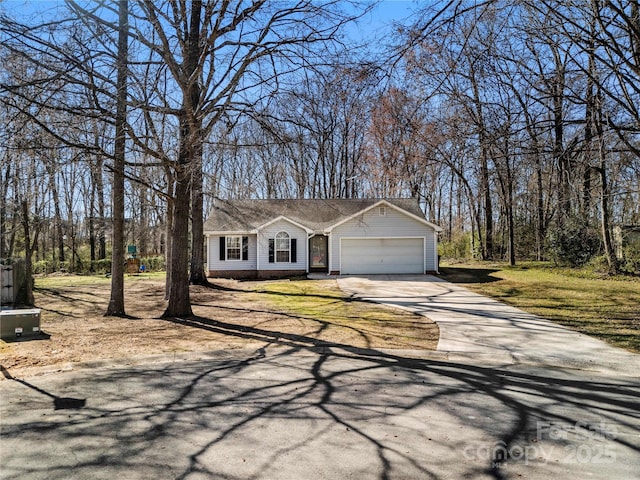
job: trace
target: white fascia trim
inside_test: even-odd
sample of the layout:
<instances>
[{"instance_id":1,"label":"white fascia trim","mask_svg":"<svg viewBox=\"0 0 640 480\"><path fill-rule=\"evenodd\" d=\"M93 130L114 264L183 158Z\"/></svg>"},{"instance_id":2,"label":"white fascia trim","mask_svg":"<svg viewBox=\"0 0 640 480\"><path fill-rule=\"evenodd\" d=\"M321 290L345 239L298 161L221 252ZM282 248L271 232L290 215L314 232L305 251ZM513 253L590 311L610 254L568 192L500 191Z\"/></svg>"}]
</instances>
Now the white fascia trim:
<instances>
[{"instance_id":1,"label":"white fascia trim","mask_svg":"<svg viewBox=\"0 0 640 480\"><path fill-rule=\"evenodd\" d=\"M217 236L238 235L253 235L257 233L257 231L206 231L205 230L204 235L208 237L211 236Z\"/></svg>"},{"instance_id":2,"label":"white fascia trim","mask_svg":"<svg viewBox=\"0 0 640 480\"><path fill-rule=\"evenodd\" d=\"M335 228L373 209L384 205L397 211L419 222L432 228L437 232L442 231L442 228L430 222L425 219L415 215L385 200L382 200L352 215L329 227L325 231L325 233L330 233Z\"/></svg>"},{"instance_id":3,"label":"white fascia trim","mask_svg":"<svg viewBox=\"0 0 640 480\"><path fill-rule=\"evenodd\" d=\"M314 231L305 226L294 221L282 215L278 217L262 225L261 225L255 229L256 232L267 227L268 226L280 220L282 220L287 221L287 222L304 230L307 234L311 234L315 232Z\"/></svg>"}]
</instances>

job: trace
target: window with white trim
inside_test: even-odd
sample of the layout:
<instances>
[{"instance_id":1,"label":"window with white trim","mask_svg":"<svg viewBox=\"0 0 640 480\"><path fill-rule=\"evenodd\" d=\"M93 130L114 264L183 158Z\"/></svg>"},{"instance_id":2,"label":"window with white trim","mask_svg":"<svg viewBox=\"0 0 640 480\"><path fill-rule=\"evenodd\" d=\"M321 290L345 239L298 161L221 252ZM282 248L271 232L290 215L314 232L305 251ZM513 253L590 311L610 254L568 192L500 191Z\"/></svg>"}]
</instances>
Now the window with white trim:
<instances>
[{"instance_id":1,"label":"window with white trim","mask_svg":"<svg viewBox=\"0 0 640 480\"><path fill-rule=\"evenodd\" d=\"M242 236L226 236L226 260L242 260Z\"/></svg>"},{"instance_id":2,"label":"window with white trim","mask_svg":"<svg viewBox=\"0 0 640 480\"><path fill-rule=\"evenodd\" d=\"M275 263L287 263L291 261L291 242L289 234L283 231L278 233L275 238Z\"/></svg>"}]
</instances>

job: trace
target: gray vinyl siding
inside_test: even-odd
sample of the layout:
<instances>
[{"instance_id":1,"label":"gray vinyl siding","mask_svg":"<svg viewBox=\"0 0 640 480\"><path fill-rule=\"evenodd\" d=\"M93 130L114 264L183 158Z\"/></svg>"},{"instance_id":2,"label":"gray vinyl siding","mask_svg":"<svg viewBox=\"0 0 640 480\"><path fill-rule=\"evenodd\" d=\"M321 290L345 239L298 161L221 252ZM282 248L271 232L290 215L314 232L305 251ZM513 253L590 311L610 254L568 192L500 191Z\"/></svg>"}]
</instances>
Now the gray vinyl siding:
<instances>
[{"instance_id":1,"label":"gray vinyl siding","mask_svg":"<svg viewBox=\"0 0 640 480\"><path fill-rule=\"evenodd\" d=\"M436 239L435 230L431 227L394 209L386 206L386 215L380 217L378 206L344 223L333 230L330 236L330 255L331 261L330 270L335 271L340 271L340 238L424 238L425 252L425 270L434 272L437 268Z\"/></svg>"},{"instance_id":2,"label":"gray vinyl siding","mask_svg":"<svg viewBox=\"0 0 640 480\"><path fill-rule=\"evenodd\" d=\"M259 243L258 251L259 261L259 270L307 270L307 234L305 230L285 220L281 219L269 225L261 230L258 235ZM287 232L291 239L297 239L297 258L295 263L288 263L280 262L269 263L269 238L275 238L277 233L282 231Z\"/></svg>"},{"instance_id":3,"label":"gray vinyl siding","mask_svg":"<svg viewBox=\"0 0 640 480\"><path fill-rule=\"evenodd\" d=\"M207 267L209 271L245 270L255 270L257 267L257 238L255 234L237 234L237 236L248 236L248 260L227 260L221 261L219 252L221 236L212 236L208 237L208 258ZM227 236L236 236L236 234L231 234Z\"/></svg>"}]
</instances>

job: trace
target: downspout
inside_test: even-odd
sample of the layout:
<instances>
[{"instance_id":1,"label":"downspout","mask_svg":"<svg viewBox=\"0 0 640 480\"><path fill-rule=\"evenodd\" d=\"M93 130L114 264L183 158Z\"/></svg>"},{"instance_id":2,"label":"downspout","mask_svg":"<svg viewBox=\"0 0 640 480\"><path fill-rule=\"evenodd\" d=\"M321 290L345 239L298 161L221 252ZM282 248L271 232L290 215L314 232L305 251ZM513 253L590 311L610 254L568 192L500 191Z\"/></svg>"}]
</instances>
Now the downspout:
<instances>
[{"instance_id":1,"label":"downspout","mask_svg":"<svg viewBox=\"0 0 640 480\"><path fill-rule=\"evenodd\" d=\"M333 271L333 265L332 244L332 231L326 232L327 231L323 232L326 237L327 235L327 246L328 264L328 268L327 275L330 276L332 271Z\"/></svg>"},{"instance_id":2,"label":"downspout","mask_svg":"<svg viewBox=\"0 0 640 480\"><path fill-rule=\"evenodd\" d=\"M259 278L260 266L260 247L261 243L260 235L260 231L256 231L256 274Z\"/></svg>"},{"instance_id":3,"label":"downspout","mask_svg":"<svg viewBox=\"0 0 640 480\"><path fill-rule=\"evenodd\" d=\"M306 258L306 266L305 268L307 276L310 272L310 268L309 266L311 261L309 248L310 240L314 235L315 237L315 233L307 233L307 241L305 246Z\"/></svg>"},{"instance_id":4,"label":"downspout","mask_svg":"<svg viewBox=\"0 0 640 480\"><path fill-rule=\"evenodd\" d=\"M434 271L438 274L440 273L439 271L438 250L438 244L437 246L438 240L438 234L437 230L434 229L434 263L435 263L434 267Z\"/></svg>"},{"instance_id":5,"label":"downspout","mask_svg":"<svg viewBox=\"0 0 640 480\"><path fill-rule=\"evenodd\" d=\"M206 246L206 265L205 278L209 277L210 273L210 251L210 236L207 234L205 234Z\"/></svg>"}]
</instances>

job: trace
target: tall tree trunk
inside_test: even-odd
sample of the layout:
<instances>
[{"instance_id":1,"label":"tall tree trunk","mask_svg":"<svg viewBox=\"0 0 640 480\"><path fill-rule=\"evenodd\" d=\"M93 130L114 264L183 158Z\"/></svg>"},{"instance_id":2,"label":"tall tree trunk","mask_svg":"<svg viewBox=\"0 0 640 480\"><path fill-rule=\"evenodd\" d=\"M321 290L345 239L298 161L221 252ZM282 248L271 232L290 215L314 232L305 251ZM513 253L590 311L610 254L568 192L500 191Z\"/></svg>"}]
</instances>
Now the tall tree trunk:
<instances>
[{"instance_id":1,"label":"tall tree trunk","mask_svg":"<svg viewBox=\"0 0 640 480\"><path fill-rule=\"evenodd\" d=\"M7 216L7 208L6 210L7 201L8 183L10 178L11 166L10 161L3 159L3 163L6 161L6 168L5 175L0 177L0 259L7 258L8 248L6 240L7 232L6 224Z\"/></svg>"},{"instance_id":2,"label":"tall tree trunk","mask_svg":"<svg viewBox=\"0 0 640 480\"><path fill-rule=\"evenodd\" d=\"M173 228L174 210L174 204L173 200L175 193L174 177L168 168L166 168L165 173L167 184L167 207L165 231L164 236L165 240L164 245L166 273L165 284L165 300L169 300L169 296L171 288L171 270L170 266L172 262L172 244L171 237Z\"/></svg>"},{"instance_id":3,"label":"tall tree trunk","mask_svg":"<svg viewBox=\"0 0 640 480\"><path fill-rule=\"evenodd\" d=\"M179 317L192 315L189 293L189 276L185 266L189 263L188 246L189 215L191 211L191 189L194 165L198 169L197 157L202 153L202 142L201 121L198 117L200 94L197 69L201 51L200 38L200 28L202 8L202 0L194 0L191 4L191 11L187 52L187 57L184 63L189 82L188 88L183 98L183 109L179 118L180 128L180 140L178 160L175 170L175 193L173 201L173 226L171 232L171 261L169 267L170 283L169 288L168 305L162 317ZM199 171L200 190L202 181L201 166ZM200 205L200 219L202 216L202 205Z\"/></svg>"},{"instance_id":4,"label":"tall tree trunk","mask_svg":"<svg viewBox=\"0 0 640 480\"><path fill-rule=\"evenodd\" d=\"M89 236L90 258L90 271L92 274L95 270L96 252L96 227L95 222L96 210L96 194L95 171L95 166L91 165L91 178L90 193L88 215L89 213Z\"/></svg>"},{"instance_id":5,"label":"tall tree trunk","mask_svg":"<svg viewBox=\"0 0 640 480\"><path fill-rule=\"evenodd\" d=\"M507 174L507 209L508 231L509 264L514 267L516 264L515 237L514 212L513 189L514 191L513 178L510 164L509 163L509 156L505 158Z\"/></svg>"},{"instance_id":6,"label":"tall tree trunk","mask_svg":"<svg viewBox=\"0 0 640 480\"><path fill-rule=\"evenodd\" d=\"M542 160L540 152L536 152L536 222L536 239L537 261L543 261L543 253L544 241L546 234L546 225L544 207L544 194L543 183Z\"/></svg>"},{"instance_id":7,"label":"tall tree trunk","mask_svg":"<svg viewBox=\"0 0 640 480\"><path fill-rule=\"evenodd\" d=\"M453 212L453 198L454 184L455 178L453 172L451 172L451 179L450 186L448 194L448 217L447 238L450 243L452 239Z\"/></svg>"},{"instance_id":8,"label":"tall tree trunk","mask_svg":"<svg viewBox=\"0 0 640 480\"><path fill-rule=\"evenodd\" d=\"M600 161L597 170L599 174L601 186L600 195L601 225L601 230L606 259L611 273L617 273L618 269L618 264L613 245L611 234L610 209L609 204L610 189L607 176L606 155L604 151L603 139L599 138L599 153Z\"/></svg>"},{"instance_id":9,"label":"tall tree trunk","mask_svg":"<svg viewBox=\"0 0 640 480\"><path fill-rule=\"evenodd\" d=\"M94 162L91 167L92 185L92 194L94 198L92 201L93 209L91 214L95 216L94 223L94 232L97 249L96 258L102 260L106 258L105 212L104 184L103 179L103 169L104 159L101 153L96 153ZM94 146L98 152L100 148L100 135L97 124L94 124Z\"/></svg>"},{"instance_id":10,"label":"tall tree trunk","mask_svg":"<svg viewBox=\"0 0 640 480\"><path fill-rule=\"evenodd\" d=\"M102 260L106 258L106 245L105 222L105 201L104 194L103 171L102 173L103 165L103 159L99 154L96 159L95 172L96 177L95 178L96 191L98 206L97 204L98 224L97 228L98 246L98 259Z\"/></svg>"},{"instance_id":11,"label":"tall tree trunk","mask_svg":"<svg viewBox=\"0 0 640 480\"><path fill-rule=\"evenodd\" d=\"M516 266L515 245L513 192L513 179L511 166L509 158L509 149L508 140L504 139L504 151L498 153L498 158L504 157L504 167L498 164L496 170L498 180L500 187L504 213L506 217L507 237L507 247L509 262L511 266Z\"/></svg>"},{"instance_id":12,"label":"tall tree trunk","mask_svg":"<svg viewBox=\"0 0 640 480\"><path fill-rule=\"evenodd\" d=\"M105 316L125 316L124 290L124 174L126 135L125 125L126 119L127 82L128 32L128 0L119 0L119 25L117 71L117 99L115 124L116 132L114 151L113 182L113 204L112 208L113 216L113 229L111 279L111 293L110 300Z\"/></svg>"},{"instance_id":13,"label":"tall tree trunk","mask_svg":"<svg viewBox=\"0 0 640 480\"><path fill-rule=\"evenodd\" d=\"M184 151L185 147L181 145L178 164L175 170L175 196L173 200L173 222L171 230L170 247L170 262L167 267L170 280L167 308L163 314L163 318L170 318L188 316L192 315L189 293L189 283L188 272L185 267L189 261L188 248L188 239L190 204L189 200L191 176L188 152ZM184 144L189 140L183 139L180 144Z\"/></svg>"},{"instance_id":14,"label":"tall tree trunk","mask_svg":"<svg viewBox=\"0 0 640 480\"><path fill-rule=\"evenodd\" d=\"M25 293L23 299L26 306L34 306L33 283L33 250L36 243L38 234L36 228L33 244L31 238L31 234L29 222L29 209L27 200L23 200L21 206L22 212L22 222L24 237L25 261Z\"/></svg>"},{"instance_id":15,"label":"tall tree trunk","mask_svg":"<svg viewBox=\"0 0 640 480\"><path fill-rule=\"evenodd\" d=\"M487 148L482 148L483 152L481 154L481 186L484 203L485 234L483 253L483 259L488 260L493 257L493 211L490 187L490 182L488 166L487 152Z\"/></svg>"},{"instance_id":16,"label":"tall tree trunk","mask_svg":"<svg viewBox=\"0 0 640 480\"><path fill-rule=\"evenodd\" d=\"M491 195L489 169L489 149L486 129L484 119L484 112L475 70L472 65L470 73L474 97L476 124L478 131L480 147L480 193L483 199L484 214L484 244L481 240L482 250L482 257L484 261L493 257L493 208Z\"/></svg>"},{"instance_id":17,"label":"tall tree trunk","mask_svg":"<svg viewBox=\"0 0 640 480\"><path fill-rule=\"evenodd\" d=\"M197 145L197 149L194 156L194 163L192 169L191 213L192 229L192 242L190 273L190 283L194 284L203 285L208 284L204 269L204 226L203 211L204 207L203 194L203 176L202 153L202 143L199 138ZM201 124L198 122L197 128L201 131Z\"/></svg>"},{"instance_id":18,"label":"tall tree trunk","mask_svg":"<svg viewBox=\"0 0 640 480\"><path fill-rule=\"evenodd\" d=\"M141 185L137 185L136 188L137 193L136 197L139 203L138 226L137 235L133 236L133 243L137 248L138 255L142 257L147 254L148 248L148 238L149 226L148 213L149 209L148 204L147 189ZM144 177L144 171L141 176Z\"/></svg>"},{"instance_id":19,"label":"tall tree trunk","mask_svg":"<svg viewBox=\"0 0 640 480\"><path fill-rule=\"evenodd\" d=\"M61 212L60 203L60 196L58 192L58 188L56 178L56 170L52 159L49 159L46 163L46 167L48 178L49 188L53 202L54 208L55 240L58 251L57 260L55 257L55 248L53 253L54 257L53 260L55 266L59 262L65 262L64 237Z\"/></svg>"},{"instance_id":20,"label":"tall tree trunk","mask_svg":"<svg viewBox=\"0 0 640 480\"><path fill-rule=\"evenodd\" d=\"M610 272L615 274L618 270L618 264L613 245L611 236L609 204L608 198L610 194L610 190L608 182L606 164L604 160L600 164L598 171L600 175L601 185L601 228L605 252Z\"/></svg>"},{"instance_id":21,"label":"tall tree trunk","mask_svg":"<svg viewBox=\"0 0 640 480\"><path fill-rule=\"evenodd\" d=\"M593 142L597 110L595 90L596 79L598 75L595 54L596 16L594 12L589 22L589 36L587 48L588 58L588 71L586 87L585 110L584 144L582 157L583 179L583 186L581 210L581 215L585 220L589 218L591 207L591 187L592 161L594 156L593 147Z\"/></svg>"},{"instance_id":22,"label":"tall tree trunk","mask_svg":"<svg viewBox=\"0 0 640 480\"><path fill-rule=\"evenodd\" d=\"M555 74L554 81L551 87L553 98L553 114L554 136L553 154L558 166L559 172L559 181L558 198L560 229L565 222L571 211L570 183L571 179L571 166L568 152L564 152L564 110L565 68L560 57L559 49L556 45L553 49L555 67Z\"/></svg>"}]
</instances>

